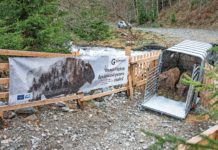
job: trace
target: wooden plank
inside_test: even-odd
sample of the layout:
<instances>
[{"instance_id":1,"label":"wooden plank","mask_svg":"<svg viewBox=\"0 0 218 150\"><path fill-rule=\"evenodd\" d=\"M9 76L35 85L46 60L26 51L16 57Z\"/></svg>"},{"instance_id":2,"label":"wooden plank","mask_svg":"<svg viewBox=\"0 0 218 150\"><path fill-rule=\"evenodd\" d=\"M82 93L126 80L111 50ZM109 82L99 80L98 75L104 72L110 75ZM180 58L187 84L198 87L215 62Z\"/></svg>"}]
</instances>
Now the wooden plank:
<instances>
[{"instance_id":1,"label":"wooden plank","mask_svg":"<svg viewBox=\"0 0 218 150\"><path fill-rule=\"evenodd\" d=\"M19 56L34 57L66 57L79 56L79 52L74 52L70 54L56 53L52 53L40 52L26 51L10 50L0 49L0 55L11 56Z\"/></svg>"},{"instance_id":2,"label":"wooden plank","mask_svg":"<svg viewBox=\"0 0 218 150\"><path fill-rule=\"evenodd\" d=\"M130 99L133 100L133 92L132 79L130 74L131 74L129 71L128 80L128 86Z\"/></svg>"},{"instance_id":3,"label":"wooden plank","mask_svg":"<svg viewBox=\"0 0 218 150\"><path fill-rule=\"evenodd\" d=\"M9 78L0 78L0 85L5 85L9 84Z\"/></svg>"},{"instance_id":4,"label":"wooden plank","mask_svg":"<svg viewBox=\"0 0 218 150\"><path fill-rule=\"evenodd\" d=\"M5 71L9 69L9 63L0 63L0 71Z\"/></svg>"},{"instance_id":5,"label":"wooden plank","mask_svg":"<svg viewBox=\"0 0 218 150\"><path fill-rule=\"evenodd\" d=\"M216 134L218 130L218 125L216 125L211 128L203 132L201 135L208 136L208 137L211 136L213 137L215 133ZM196 136L187 141L188 143L192 143L195 144L203 142L203 138L199 136Z\"/></svg>"},{"instance_id":6,"label":"wooden plank","mask_svg":"<svg viewBox=\"0 0 218 150\"><path fill-rule=\"evenodd\" d=\"M31 107L45 105L54 103L58 102L62 102L72 100L79 99L83 97L82 95L68 95L70 96L56 98L43 100L35 101L27 103L14 105L0 106L0 111L5 111L14 110L18 109Z\"/></svg>"},{"instance_id":7,"label":"wooden plank","mask_svg":"<svg viewBox=\"0 0 218 150\"><path fill-rule=\"evenodd\" d=\"M136 78L135 73L135 65L131 65L130 67L131 71L130 71L132 78L132 82L133 86L134 86L136 82L136 80L135 76Z\"/></svg>"},{"instance_id":8,"label":"wooden plank","mask_svg":"<svg viewBox=\"0 0 218 150\"><path fill-rule=\"evenodd\" d=\"M125 49L125 56L127 56L131 57L131 47L129 46L128 45Z\"/></svg>"},{"instance_id":9,"label":"wooden plank","mask_svg":"<svg viewBox=\"0 0 218 150\"><path fill-rule=\"evenodd\" d=\"M0 119L3 119L3 111L0 110Z\"/></svg>"},{"instance_id":10,"label":"wooden plank","mask_svg":"<svg viewBox=\"0 0 218 150\"><path fill-rule=\"evenodd\" d=\"M89 101L89 100L101 97L113 94L114 93L118 93L124 91L128 90L127 89L127 87L122 87L122 88L111 90L113 91L109 91L97 94L94 95L84 96L82 100L80 101Z\"/></svg>"},{"instance_id":11,"label":"wooden plank","mask_svg":"<svg viewBox=\"0 0 218 150\"><path fill-rule=\"evenodd\" d=\"M154 57L140 59L139 60L135 60L130 62L131 64L142 63L140 62L150 61L157 60L159 56L152 56Z\"/></svg>"},{"instance_id":12,"label":"wooden plank","mask_svg":"<svg viewBox=\"0 0 218 150\"><path fill-rule=\"evenodd\" d=\"M210 139L214 139L215 140L217 136L218 132L218 124L216 125L211 128L207 130L202 133L201 134L201 135L209 137ZM195 144L199 144L203 145L207 144L207 141L203 139L200 135L198 135L194 137L187 141L187 143ZM187 150L189 149L188 146L186 146L182 144L178 145L178 150Z\"/></svg>"},{"instance_id":13,"label":"wooden plank","mask_svg":"<svg viewBox=\"0 0 218 150\"><path fill-rule=\"evenodd\" d=\"M0 92L0 99L7 99L9 94L8 92Z\"/></svg>"},{"instance_id":14,"label":"wooden plank","mask_svg":"<svg viewBox=\"0 0 218 150\"><path fill-rule=\"evenodd\" d=\"M146 81L146 77L145 79L140 81L136 82L135 86L137 87L140 86L145 85L147 80Z\"/></svg>"}]
</instances>

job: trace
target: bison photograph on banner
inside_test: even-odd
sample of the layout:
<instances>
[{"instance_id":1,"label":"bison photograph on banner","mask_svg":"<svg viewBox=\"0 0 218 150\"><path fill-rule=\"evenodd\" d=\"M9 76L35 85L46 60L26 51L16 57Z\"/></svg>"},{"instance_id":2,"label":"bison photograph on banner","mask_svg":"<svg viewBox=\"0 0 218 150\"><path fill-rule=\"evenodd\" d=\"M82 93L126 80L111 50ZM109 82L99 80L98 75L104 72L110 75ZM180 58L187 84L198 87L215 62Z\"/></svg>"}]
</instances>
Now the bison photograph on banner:
<instances>
[{"instance_id":1,"label":"bison photograph on banner","mask_svg":"<svg viewBox=\"0 0 218 150\"><path fill-rule=\"evenodd\" d=\"M15 104L24 103L32 101L42 100L59 96L63 96L80 92L87 92L94 89L123 84L127 83L128 65L128 57L111 57L107 56L91 57L86 56L86 57L48 58L22 58L18 57L14 58L9 58L10 72L9 100L9 104Z\"/></svg>"}]
</instances>

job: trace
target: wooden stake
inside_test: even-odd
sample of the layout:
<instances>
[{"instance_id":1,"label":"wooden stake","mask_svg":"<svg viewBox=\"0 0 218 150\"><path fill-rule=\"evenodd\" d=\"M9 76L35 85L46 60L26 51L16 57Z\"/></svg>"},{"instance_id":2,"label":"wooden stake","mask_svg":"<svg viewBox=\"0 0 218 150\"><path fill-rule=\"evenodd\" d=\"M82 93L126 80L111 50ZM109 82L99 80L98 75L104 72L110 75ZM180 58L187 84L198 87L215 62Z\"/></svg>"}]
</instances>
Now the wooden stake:
<instances>
[{"instance_id":1,"label":"wooden stake","mask_svg":"<svg viewBox=\"0 0 218 150\"><path fill-rule=\"evenodd\" d=\"M80 93L81 97L81 98L77 100L77 108L83 110L84 108L84 100L83 102L84 97L84 93Z\"/></svg>"},{"instance_id":2,"label":"wooden stake","mask_svg":"<svg viewBox=\"0 0 218 150\"><path fill-rule=\"evenodd\" d=\"M4 112L0 110L0 120L4 118L3 117Z\"/></svg>"},{"instance_id":3,"label":"wooden stake","mask_svg":"<svg viewBox=\"0 0 218 150\"><path fill-rule=\"evenodd\" d=\"M128 69L128 83L127 84L128 88L127 93L131 101L133 98L133 90L132 83L132 79L131 75L134 74L130 71L132 70L131 67L131 66L132 65L129 65ZM129 63L130 64L131 61L131 46L130 48L129 46L125 48L125 55L128 56L129 56Z\"/></svg>"}]
</instances>

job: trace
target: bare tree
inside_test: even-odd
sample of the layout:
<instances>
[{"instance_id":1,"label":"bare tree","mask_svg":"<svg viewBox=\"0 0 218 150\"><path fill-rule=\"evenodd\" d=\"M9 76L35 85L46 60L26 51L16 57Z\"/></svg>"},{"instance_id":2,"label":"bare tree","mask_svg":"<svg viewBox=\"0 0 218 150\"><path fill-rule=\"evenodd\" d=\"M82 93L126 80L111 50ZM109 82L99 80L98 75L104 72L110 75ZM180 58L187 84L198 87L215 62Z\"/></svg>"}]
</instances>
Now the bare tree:
<instances>
[{"instance_id":1,"label":"bare tree","mask_svg":"<svg viewBox=\"0 0 218 150\"><path fill-rule=\"evenodd\" d=\"M172 6L171 0L168 0L170 7Z\"/></svg>"},{"instance_id":2,"label":"bare tree","mask_svg":"<svg viewBox=\"0 0 218 150\"><path fill-rule=\"evenodd\" d=\"M157 17L159 17L159 0L156 0L156 5L157 9L156 7L157 11Z\"/></svg>"},{"instance_id":3,"label":"bare tree","mask_svg":"<svg viewBox=\"0 0 218 150\"><path fill-rule=\"evenodd\" d=\"M201 0L200 1L200 10L198 15L200 16L201 14L203 1Z\"/></svg>"},{"instance_id":4,"label":"bare tree","mask_svg":"<svg viewBox=\"0 0 218 150\"><path fill-rule=\"evenodd\" d=\"M164 7L164 0L161 0L162 5L161 9L165 8Z\"/></svg>"},{"instance_id":5,"label":"bare tree","mask_svg":"<svg viewBox=\"0 0 218 150\"><path fill-rule=\"evenodd\" d=\"M126 23L128 31L129 31L130 35L133 39L137 39L137 38L133 33L132 28L127 19L121 15L119 13L119 7L116 6L118 5L116 1L117 0L113 0L112 4L113 10L114 8L114 12L116 16L116 17L122 20Z\"/></svg>"}]
</instances>

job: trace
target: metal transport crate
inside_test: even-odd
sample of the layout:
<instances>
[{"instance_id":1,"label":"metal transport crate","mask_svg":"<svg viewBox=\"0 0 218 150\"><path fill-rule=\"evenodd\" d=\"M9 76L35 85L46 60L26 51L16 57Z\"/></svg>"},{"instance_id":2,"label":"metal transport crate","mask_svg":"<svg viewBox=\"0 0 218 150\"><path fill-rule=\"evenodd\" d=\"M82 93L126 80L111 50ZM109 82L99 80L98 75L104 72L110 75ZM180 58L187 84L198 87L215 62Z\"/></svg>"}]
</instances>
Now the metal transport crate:
<instances>
[{"instance_id":1,"label":"metal transport crate","mask_svg":"<svg viewBox=\"0 0 218 150\"><path fill-rule=\"evenodd\" d=\"M207 51L213 46L207 43L189 40L186 40L174 46L163 51L162 52L159 59L158 66L153 67L148 70L147 79L147 83L145 89L144 101L142 104L142 106L148 109L152 110L171 116L182 119L186 118L186 117L192 106L192 104L196 102L198 98L198 93L194 91L194 88L191 84L188 88L186 94L183 99L176 100L172 98L167 97L163 95L159 95L158 93L160 89L159 86L159 80L160 74L170 69L177 67L183 73L189 71L191 75L192 80L197 81L202 81L205 62L206 61ZM169 90L168 92L173 92Z\"/></svg>"}]
</instances>

